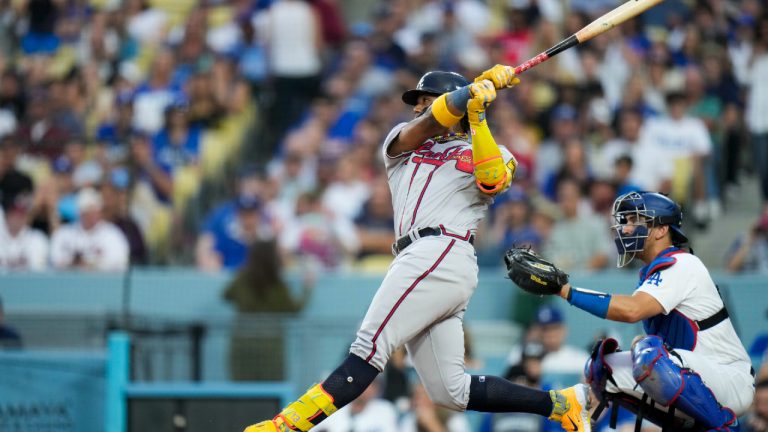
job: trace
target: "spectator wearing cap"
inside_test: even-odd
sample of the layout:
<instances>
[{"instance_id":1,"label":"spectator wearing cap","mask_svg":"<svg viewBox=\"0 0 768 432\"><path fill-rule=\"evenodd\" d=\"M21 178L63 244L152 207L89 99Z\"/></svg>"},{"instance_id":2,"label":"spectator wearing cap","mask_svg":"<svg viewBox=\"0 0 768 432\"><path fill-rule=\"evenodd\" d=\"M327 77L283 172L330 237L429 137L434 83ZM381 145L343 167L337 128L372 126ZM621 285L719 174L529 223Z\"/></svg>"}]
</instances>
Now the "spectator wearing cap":
<instances>
[{"instance_id":1,"label":"spectator wearing cap","mask_svg":"<svg viewBox=\"0 0 768 432\"><path fill-rule=\"evenodd\" d=\"M595 174L599 177L607 178L612 175L615 162L619 157L627 155L636 156L635 150L639 139L641 127L643 123L643 116L639 109L625 108L618 111L616 118L617 135L613 138L605 142L591 154L591 165L595 170Z\"/></svg>"},{"instance_id":2,"label":"spectator wearing cap","mask_svg":"<svg viewBox=\"0 0 768 432\"><path fill-rule=\"evenodd\" d=\"M623 195L630 192L643 190L631 180L631 174L633 170L634 162L632 156L625 154L616 158L613 166L614 168L612 178L613 185L616 189L616 197Z\"/></svg>"},{"instance_id":3,"label":"spectator wearing cap","mask_svg":"<svg viewBox=\"0 0 768 432\"><path fill-rule=\"evenodd\" d=\"M505 373L504 377L509 380L525 386L539 388L541 383L541 373L542 361L547 353L543 344L539 341L529 341L524 344L522 348L520 360L517 364L510 365Z\"/></svg>"},{"instance_id":4,"label":"spectator wearing cap","mask_svg":"<svg viewBox=\"0 0 768 432\"><path fill-rule=\"evenodd\" d=\"M48 261L49 242L47 238L41 231L31 228L29 224L31 220L31 210L33 201L31 191L3 198L2 203L5 219L4 227L0 227L0 269L16 271L41 271L47 269Z\"/></svg>"},{"instance_id":5,"label":"spectator wearing cap","mask_svg":"<svg viewBox=\"0 0 768 432\"><path fill-rule=\"evenodd\" d=\"M131 263L140 265L148 263L148 253L143 235L138 225L129 213L130 174L126 168L113 168L108 177L101 187L101 193L103 201L103 215L105 220L110 222L121 230L129 245Z\"/></svg>"},{"instance_id":6,"label":"spectator wearing cap","mask_svg":"<svg viewBox=\"0 0 768 432\"><path fill-rule=\"evenodd\" d=\"M495 199L494 206L493 221L488 228L487 232L481 237L485 239L482 248L482 256L494 257L494 264L500 264L499 258L506 249L513 247L529 247L536 251L540 251L543 239L540 233L535 229L531 223L532 206L529 197L523 189L513 186L506 192L501 194Z\"/></svg>"},{"instance_id":7,"label":"spectator wearing cap","mask_svg":"<svg viewBox=\"0 0 768 432\"><path fill-rule=\"evenodd\" d=\"M545 186L547 179L559 169L563 163L563 153L567 141L578 136L578 114L576 110L573 106L566 104L562 104L553 108L549 117L549 132L548 137L540 144L535 158L534 177L537 185L541 188Z\"/></svg>"},{"instance_id":8,"label":"spectator wearing cap","mask_svg":"<svg viewBox=\"0 0 768 432\"><path fill-rule=\"evenodd\" d=\"M99 125L96 132L96 139L104 148L108 162L113 165L121 164L127 160L130 136L133 131L132 119L134 114L133 109L133 94L129 91L121 91L116 96L114 102L115 110L112 118Z\"/></svg>"},{"instance_id":9,"label":"spectator wearing cap","mask_svg":"<svg viewBox=\"0 0 768 432\"><path fill-rule=\"evenodd\" d=\"M185 99L179 98L165 108L165 126L153 139L153 156L155 164L171 177L175 170L184 167L197 165L200 155L200 145L202 133L202 129L197 125L190 124L188 113L188 103Z\"/></svg>"},{"instance_id":10,"label":"spectator wearing cap","mask_svg":"<svg viewBox=\"0 0 768 432\"><path fill-rule=\"evenodd\" d=\"M77 194L77 205L79 213L79 221L62 226L53 234L51 242L51 260L54 267L58 269L76 269L102 271L121 271L127 268L129 261L129 245L121 230L113 224L103 219L102 211L103 207L103 201L101 195L95 189L85 188Z\"/></svg>"},{"instance_id":11,"label":"spectator wearing cap","mask_svg":"<svg viewBox=\"0 0 768 432\"><path fill-rule=\"evenodd\" d=\"M94 159L89 157L89 152L84 141L79 138L72 138L67 141L64 148L64 155L72 165L72 180L75 187L79 189L86 187L96 187L101 183L104 173L101 165Z\"/></svg>"},{"instance_id":12,"label":"spectator wearing cap","mask_svg":"<svg viewBox=\"0 0 768 432\"><path fill-rule=\"evenodd\" d=\"M154 134L160 131L164 125L164 118L163 114L166 108L183 95L182 88L183 83L174 73L176 62L174 53L168 48L163 48L155 56L147 80L136 88L133 100L134 115L133 120L134 128L150 134Z\"/></svg>"},{"instance_id":13,"label":"spectator wearing cap","mask_svg":"<svg viewBox=\"0 0 768 432\"><path fill-rule=\"evenodd\" d=\"M274 237L272 229L265 215L262 202L257 196L241 195L235 201L235 213L231 216L217 217L216 213L209 219L197 240L196 251L197 267L202 270L211 271L217 271L223 269L233 270L242 266L246 260L250 246L257 240L267 240Z\"/></svg>"},{"instance_id":14,"label":"spectator wearing cap","mask_svg":"<svg viewBox=\"0 0 768 432\"><path fill-rule=\"evenodd\" d=\"M206 217L202 225L201 232L197 239L196 252L198 267L209 270L217 270L221 268L215 251L216 233L223 233L228 231L227 227L237 223L239 208L243 200L265 201L266 197L266 174L262 168L252 165L246 165L240 170L235 188L235 197L214 208ZM275 225L277 220L271 216L272 213L266 204L261 210L262 221L263 227L259 228L266 240L274 237L274 231L279 228Z\"/></svg>"},{"instance_id":15,"label":"spectator wearing cap","mask_svg":"<svg viewBox=\"0 0 768 432\"><path fill-rule=\"evenodd\" d=\"M39 88L29 92L25 117L21 120L15 134L26 154L38 157L52 161L63 153L64 145L70 137L70 132L55 121L49 93L46 89Z\"/></svg>"},{"instance_id":16,"label":"spectator wearing cap","mask_svg":"<svg viewBox=\"0 0 768 432\"><path fill-rule=\"evenodd\" d=\"M547 178L542 188L542 192L551 200L555 200L556 198L558 184L564 179L569 178L577 182L582 192L586 193L589 189L594 178L586 153L584 145L579 138L574 137L565 141L562 148L563 154L562 164L556 172L550 174Z\"/></svg>"},{"instance_id":17,"label":"spectator wearing cap","mask_svg":"<svg viewBox=\"0 0 768 432\"><path fill-rule=\"evenodd\" d=\"M732 272L752 272L762 274L768 274L768 211L765 211L752 225L749 229L734 240L729 249L726 255L726 268Z\"/></svg>"},{"instance_id":18,"label":"spectator wearing cap","mask_svg":"<svg viewBox=\"0 0 768 432\"><path fill-rule=\"evenodd\" d=\"M583 371L583 367L589 356L587 352L581 349L565 344L568 333L563 314L561 310L551 305L543 305L537 311L534 322L540 329L541 342L546 353L542 359L541 370L544 377L548 374L576 374L580 376Z\"/></svg>"},{"instance_id":19,"label":"spectator wearing cap","mask_svg":"<svg viewBox=\"0 0 768 432\"><path fill-rule=\"evenodd\" d=\"M585 206L584 196L578 182L574 180L566 178L559 183L557 191L557 202L563 217L556 222L549 237L544 245L542 254L566 271L593 271L605 268L613 251L612 243L609 234L609 225L605 219L594 216L589 205Z\"/></svg>"}]
</instances>

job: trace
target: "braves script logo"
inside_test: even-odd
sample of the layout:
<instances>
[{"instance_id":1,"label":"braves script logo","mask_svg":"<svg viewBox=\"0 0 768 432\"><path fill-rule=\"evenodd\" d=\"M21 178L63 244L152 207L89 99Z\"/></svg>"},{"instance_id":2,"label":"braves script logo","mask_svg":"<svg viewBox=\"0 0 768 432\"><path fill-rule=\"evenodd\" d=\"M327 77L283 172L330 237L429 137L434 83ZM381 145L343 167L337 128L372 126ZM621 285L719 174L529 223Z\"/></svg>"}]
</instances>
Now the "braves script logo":
<instances>
[{"instance_id":1,"label":"braves script logo","mask_svg":"<svg viewBox=\"0 0 768 432\"><path fill-rule=\"evenodd\" d=\"M472 160L472 149L465 146L452 146L440 152L434 152L430 149L434 146L434 143L430 143L421 147L415 151L411 161L415 163L423 163L440 166L449 161L456 161L455 168L460 171L471 174L474 172Z\"/></svg>"}]
</instances>

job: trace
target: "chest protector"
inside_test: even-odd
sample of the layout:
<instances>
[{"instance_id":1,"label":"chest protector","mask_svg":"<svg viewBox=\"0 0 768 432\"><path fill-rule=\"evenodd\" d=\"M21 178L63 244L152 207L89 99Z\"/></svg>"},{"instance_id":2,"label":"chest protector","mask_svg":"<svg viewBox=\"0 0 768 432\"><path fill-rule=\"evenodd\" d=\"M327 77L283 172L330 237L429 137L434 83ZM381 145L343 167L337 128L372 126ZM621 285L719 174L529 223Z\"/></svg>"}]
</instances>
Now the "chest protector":
<instances>
[{"instance_id":1,"label":"chest protector","mask_svg":"<svg viewBox=\"0 0 768 432\"><path fill-rule=\"evenodd\" d=\"M698 324L674 308L668 315L660 314L643 320L643 326L646 334L659 336L667 346L691 351L695 348L699 329ZM641 269L638 287L642 285L646 280L658 277L657 273L674 265L677 261L674 255L685 252L678 248L672 247L663 251L650 263Z\"/></svg>"},{"instance_id":2,"label":"chest protector","mask_svg":"<svg viewBox=\"0 0 768 432\"><path fill-rule=\"evenodd\" d=\"M643 326L646 334L659 336L669 348L675 348L693 351L696 346L698 332L706 330L729 318L728 310L723 306L719 311L711 316L701 320L696 321L689 318L674 308L668 315L660 314L643 320ZM675 255L685 252L675 247L671 247L661 252L653 261L641 269L638 287L648 280L659 277L657 273L677 263Z\"/></svg>"}]
</instances>

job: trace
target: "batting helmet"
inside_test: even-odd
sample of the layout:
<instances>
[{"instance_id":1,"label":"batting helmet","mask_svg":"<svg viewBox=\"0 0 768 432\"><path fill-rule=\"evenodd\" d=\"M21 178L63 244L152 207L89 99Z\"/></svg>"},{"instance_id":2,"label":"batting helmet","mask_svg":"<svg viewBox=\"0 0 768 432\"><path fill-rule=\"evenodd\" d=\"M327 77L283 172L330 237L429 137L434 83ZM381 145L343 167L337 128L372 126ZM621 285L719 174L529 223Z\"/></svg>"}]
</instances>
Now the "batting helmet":
<instances>
[{"instance_id":1,"label":"batting helmet","mask_svg":"<svg viewBox=\"0 0 768 432\"><path fill-rule=\"evenodd\" d=\"M438 96L442 94L454 91L469 84L469 82L461 75L455 72L439 71L431 71L424 74L419 81L415 89L408 90L402 94L402 101L410 105L416 105L419 96L423 94Z\"/></svg>"},{"instance_id":2,"label":"batting helmet","mask_svg":"<svg viewBox=\"0 0 768 432\"><path fill-rule=\"evenodd\" d=\"M612 227L616 233L615 241L619 256L618 266L622 267L630 262L634 257L635 253L642 251L649 233L647 227L666 225L670 227L672 242L675 246L681 246L688 242L688 238L682 230L682 210L678 204L666 196L656 192L630 192L619 197L614 201L613 210L613 216L616 224ZM623 227L629 223L628 216L635 215L635 221L643 221L642 225L637 226L632 233L625 233Z\"/></svg>"}]
</instances>

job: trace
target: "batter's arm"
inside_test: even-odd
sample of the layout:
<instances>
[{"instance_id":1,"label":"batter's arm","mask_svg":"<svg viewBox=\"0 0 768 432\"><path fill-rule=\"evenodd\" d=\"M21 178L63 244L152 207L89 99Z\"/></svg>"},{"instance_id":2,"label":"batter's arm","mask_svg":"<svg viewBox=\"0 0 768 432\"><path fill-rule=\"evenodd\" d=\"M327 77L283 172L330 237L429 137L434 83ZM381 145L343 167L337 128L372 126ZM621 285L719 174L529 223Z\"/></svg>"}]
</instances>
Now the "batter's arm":
<instances>
[{"instance_id":1,"label":"batter's arm","mask_svg":"<svg viewBox=\"0 0 768 432\"><path fill-rule=\"evenodd\" d=\"M394 157L416 150L429 138L446 133L448 129L459 123L466 111L467 102L470 97L469 85L425 102L430 104L423 114L412 120L403 128L387 149L387 156Z\"/></svg>"},{"instance_id":2,"label":"batter's arm","mask_svg":"<svg viewBox=\"0 0 768 432\"><path fill-rule=\"evenodd\" d=\"M572 305L599 317L615 321L634 323L666 312L658 300L648 293L638 291L631 295L614 295L573 287L569 284L565 284L561 289L560 296L565 299Z\"/></svg>"},{"instance_id":3,"label":"batter's arm","mask_svg":"<svg viewBox=\"0 0 768 432\"><path fill-rule=\"evenodd\" d=\"M496 92L493 83L487 79L471 84L471 91L473 98L469 100L467 109L472 137L472 149L474 174L478 188L483 192L489 194L494 194L503 190L511 183L516 166L515 158L510 159L509 164L505 164L501 151L490 131L486 120L485 109L496 97Z\"/></svg>"}]
</instances>

